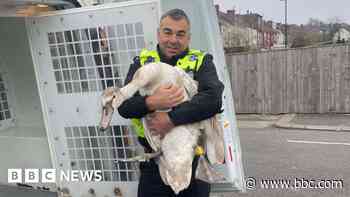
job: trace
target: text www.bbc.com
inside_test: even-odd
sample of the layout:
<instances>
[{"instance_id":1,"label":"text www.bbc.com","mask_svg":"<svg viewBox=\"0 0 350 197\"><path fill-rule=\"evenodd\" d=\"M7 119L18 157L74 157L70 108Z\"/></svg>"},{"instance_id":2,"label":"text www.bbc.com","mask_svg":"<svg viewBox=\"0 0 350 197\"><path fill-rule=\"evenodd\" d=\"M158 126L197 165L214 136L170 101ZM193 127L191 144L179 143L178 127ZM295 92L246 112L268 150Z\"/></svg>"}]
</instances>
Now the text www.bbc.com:
<instances>
[{"instance_id":1,"label":"text www.bbc.com","mask_svg":"<svg viewBox=\"0 0 350 197\"><path fill-rule=\"evenodd\" d=\"M317 180L313 179L295 178L291 180L287 179L262 179L258 181L254 178L249 176L246 180L246 186L248 190L263 189L342 189L343 187L343 180L319 179Z\"/></svg>"}]
</instances>

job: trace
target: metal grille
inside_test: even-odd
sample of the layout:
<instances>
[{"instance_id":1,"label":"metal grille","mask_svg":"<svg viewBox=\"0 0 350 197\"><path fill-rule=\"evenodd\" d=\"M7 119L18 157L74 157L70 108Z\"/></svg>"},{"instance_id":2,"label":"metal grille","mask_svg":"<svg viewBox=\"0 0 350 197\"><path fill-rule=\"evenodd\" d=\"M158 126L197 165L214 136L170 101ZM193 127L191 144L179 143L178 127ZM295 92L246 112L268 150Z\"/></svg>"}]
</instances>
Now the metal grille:
<instances>
[{"instance_id":1,"label":"metal grille","mask_svg":"<svg viewBox=\"0 0 350 197\"><path fill-rule=\"evenodd\" d=\"M7 120L7 119L11 119L11 113L9 108L8 99L8 94L2 74L0 72L0 121Z\"/></svg>"},{"instance_id":2,"label":"metal grille","mask_svg":"<svg viewBox=\"0 0 350 197\"><path fill-rule=\"evenodd\" d=\"M142 22L128 24L122 24L89 28L69 30L60 32L48 32L48 40L52 62L52 66L55 78L57 90L58 94L64 94L84 92L93 92L100 91L111 86L122 86L128 68L132 58L139 54L145 46L143 27Z\"/></svg>"},{"instance_id":3,"label":"metal grille","mask_svg":"<svg viewBox=\"0 0 350 197\"><path fill-rule=\"evenodd\" d=\"M137 140L130 126L113 126L106 131L102 132L98 130L98 127L94 126L89 126L87 127L65 127L65 131L71 165L72 169L77 170L101 170L103 175L103 181L136 181L138 176L137 166L133 163L127 162L115 162L115 158L129 158L135 155L137 147Z\"/></svg>"}]
</instances>

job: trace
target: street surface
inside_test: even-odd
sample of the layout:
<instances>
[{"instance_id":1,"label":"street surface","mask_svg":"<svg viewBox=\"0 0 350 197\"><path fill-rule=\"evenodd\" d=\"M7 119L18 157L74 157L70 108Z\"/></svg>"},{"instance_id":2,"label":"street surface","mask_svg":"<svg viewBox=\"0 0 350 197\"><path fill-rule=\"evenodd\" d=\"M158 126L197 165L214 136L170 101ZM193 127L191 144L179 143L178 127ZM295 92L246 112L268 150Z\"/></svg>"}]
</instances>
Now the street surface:
<instances>
[{"instance_id":1,"label":"street surface","mask_svg":"<svg viewBox=\"0 0 350 197\"><path fill-rule=\"evenodd\" d=\"M240 130L241 143L243 151L243 156L245 171L245 175L249 189L244 194L236 193L214 194L211 196L238 197L309 197L313 196L318 197L350 197L350 132L321 131L280 129L271 127L260 129L248 128ZM289 180L292 188L285 188ZM293 188L297 185L298 189ZM333 181L333 185L329 184ZM272 182L276 184L268 184ZM279 187L277 190L276 185ZM281 188L283 184L284 188Z\"/></svg>"}]
</instances>

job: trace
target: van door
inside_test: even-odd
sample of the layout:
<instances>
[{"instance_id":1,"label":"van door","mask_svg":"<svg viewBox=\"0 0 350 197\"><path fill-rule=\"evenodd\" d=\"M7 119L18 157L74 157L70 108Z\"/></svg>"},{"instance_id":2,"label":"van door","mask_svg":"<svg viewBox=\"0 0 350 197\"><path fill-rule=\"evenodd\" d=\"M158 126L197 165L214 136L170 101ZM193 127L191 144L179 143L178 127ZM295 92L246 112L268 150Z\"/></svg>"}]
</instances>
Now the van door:
<instances>
[{"instance_id":1,"label":"van door","mask_svg":"<svg viewBox=\"0 0 350 197\"><path fill-rule=\"evenodd\" d=\"M94 194L98 196L115 196L115 191L120 190L124 196L136 196L138 175L138 167L136 163L120 162L116 163L114 158L126 158L134 155L137 147L135 134L131 129L129 121L122 118L116 113L112 121L111 129L102 133L98 129L100 114L100 102L102 91L108 86L121 86L123 83L133 57L139 54L141 49L155 46L159 16L159 1L146 1L130 2L59 11L49 15L28 18L26 21L43 111L53 164L59 174L60 169L66 172L72 170L86 171L91 170L102 170L102 182L79 182L60 180L59 176L56 182L62 192L75 196Z\"/></svg>"}]
</instances>

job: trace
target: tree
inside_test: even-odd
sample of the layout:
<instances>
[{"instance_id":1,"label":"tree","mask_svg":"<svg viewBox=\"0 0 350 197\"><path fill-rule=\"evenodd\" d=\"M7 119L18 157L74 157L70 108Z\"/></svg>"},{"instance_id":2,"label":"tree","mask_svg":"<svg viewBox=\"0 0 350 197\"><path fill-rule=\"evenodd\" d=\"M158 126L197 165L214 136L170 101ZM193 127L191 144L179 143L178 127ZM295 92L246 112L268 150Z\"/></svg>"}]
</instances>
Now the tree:
<instances>
[{"instance_id":1,"label":"tree","mask_svg":"<svg viewBox=\"0 0 350 197\"><path fill-rule=\"evenodd\" d=\"M331 24L340 24L344 22L343 19L342 19L339 17L332 17L328 19L328 23Z\"/></svg>"},{"instance_id":2,"label":"tree","mask_svg":"<svg viewBox=\"0 0 350 197\"><path fill-rule=\"evenodd\" d=\"M320 27L324 24L326 24L324 22L318 19L314 18L309 18L307 25L310 26L315 26Z\"/></svg>"}]
</instances>

